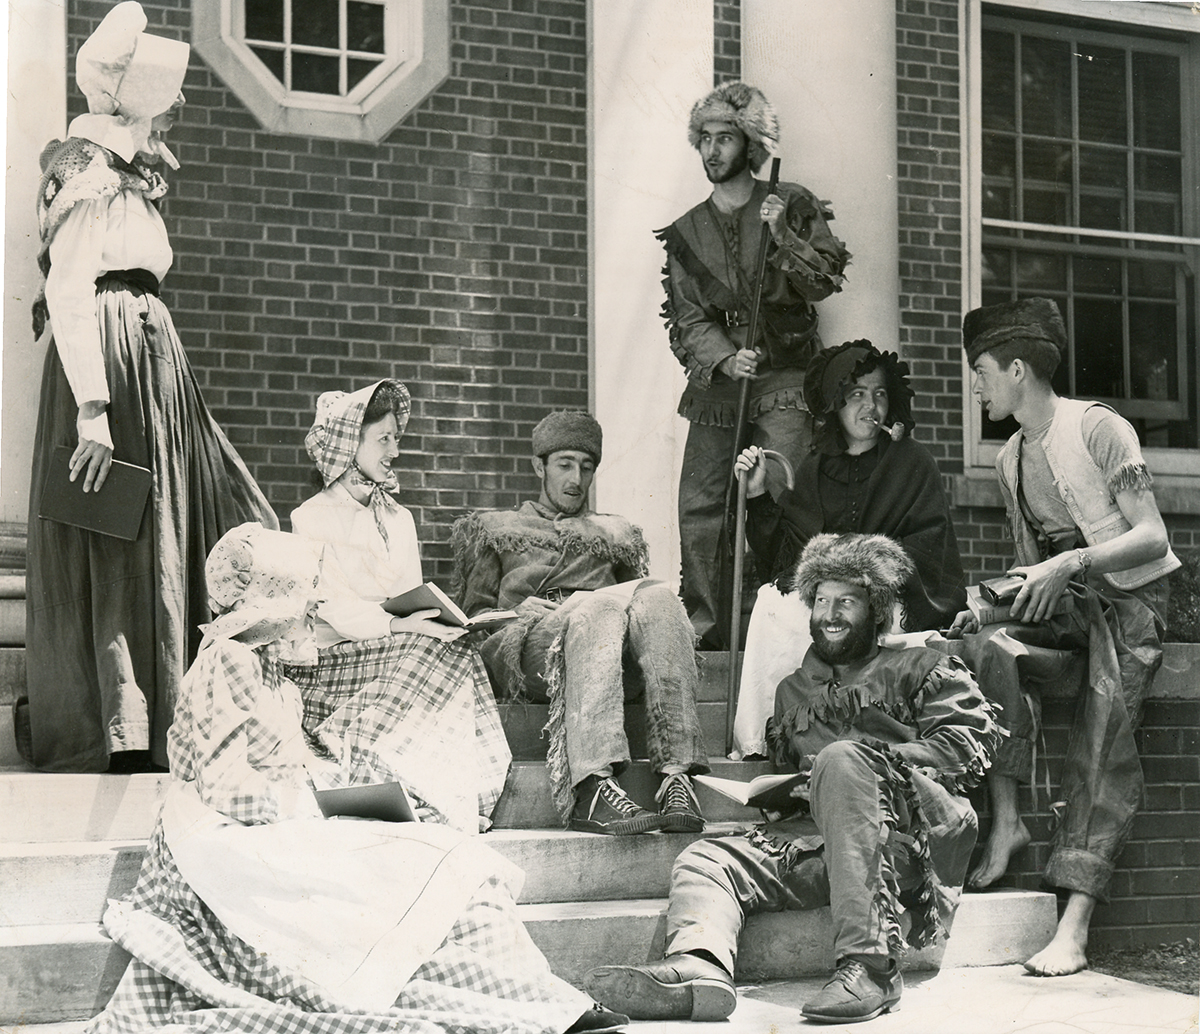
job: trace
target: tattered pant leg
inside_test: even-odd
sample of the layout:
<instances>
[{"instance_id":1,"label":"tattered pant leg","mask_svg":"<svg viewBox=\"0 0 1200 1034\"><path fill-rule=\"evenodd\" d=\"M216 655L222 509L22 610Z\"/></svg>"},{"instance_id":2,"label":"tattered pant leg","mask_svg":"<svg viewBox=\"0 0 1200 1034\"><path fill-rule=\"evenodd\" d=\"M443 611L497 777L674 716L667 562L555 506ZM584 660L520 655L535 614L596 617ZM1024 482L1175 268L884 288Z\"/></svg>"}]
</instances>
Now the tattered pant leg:
<instances>
[{"instance_id":1,"label":"tattered pant leg","mask_svg":"<svg viewBox=\"0 0 1200 1034\"><path fill-rule=\"evenodd\" d=\"M649 757L655 772L662 772L664 766L682 766L688 773L707 772L709 768L696 703L698 677L693 642L693 631L679 598L666 586L656 585L638 589L628 607L628 634L626 652L640 672L645 691Z\"/></svg>"},{"instance_id":2,"label":"tattered pant leg","mask_svg":"<svg viewBox=\"0 0 1200 1034\"><path fill-rule=\"evenodd\" d=\"M724 642L727 630L717 628L727 610L720 598L718 551L734 440L734 428L690 423L684 450L678 500L682 572L680 594L697 636ZM782 453L795 468L808 452L812 437L812 419L806 410L793 406L765 410L753 419L750 443ZM784 477L777 464L767 464L767 488L776 499L784 489Z\"/></svg>"},{"instance_id":3,"label":"tattered pant leg","mask_svg":"<svg viewBox=\"0 0 1200 1034\"><path fill-rule=\"evenodd\" d=\"M550 730L552 779L556 778L553 766L557 741L565 737L565 759L571 788L610 765L622 765L631 758L624 728L624 686L622 662L626 629L625 603L615 596L584 593L570 597L563 606L537 623L526 638L522 661L530 697L551 702ZM561 719L557 718L558 704L553 683L561 678ZM561 649L561 657L554 657L555 649Z\"/></svg>"},{"instance_id":4,"label":"tattered pant leg","mask_svg":"<svg viewBox=\"0 0 1200 1034\"><path fill-rule=\"evenodd\" d=\"M1160 599L1165 611L1165 578L1131 595L1107 587L1103 595L1089 593L1087 603L1091 611L1087 682L1077 702L1067 748L1057 826L1043 878L1048 885L1085 893L1103 901L1116 861L1130 833L1142 796L1144 781L1134 736L1144 701L1161 660L1161 628L1152 605Z\"/></svg>"},{"instance_id":5,"label":"tattered pant leg","mask_svg":"<svg viewBox=\"0 0 1200 1034\"><path fill-rule=\"evenodd\" d=\"M690 422L684 449L679 489L678 508L681 554L681 596L696 635L723 641L723 634L717 628L721 611L719 604L719 566L718 557L729 460L733 446L733 429Z\"/></svg>"},{"instance_id":6,"label":"tattered pant leg","mask_svg":"<svg viewBox=\"0 0 1200 1034\"><path fill-rule=\"evenodd\" d=\"M974 672L981 692L987 699L1000 707L999 722L1009 734L999 743L990 773L1028 782L1032 780L1033 747L1041 724L1041 690L1048 684L1059 682L1081 683L1085 666L1082 652L1087 646L1086 630L1061 623L1024 624L1014 623L965 637L965 659Z\"/></svg>"},{"instance_id":7,"label":"tattered pant leg","mask_svg":"<svg viewBox=\"0 0 1200 1034\"><path fill-rule=\"evenodd\" d=\"M672 873L668 908L665 950L668 955L701 949L710 952L731 974L735 973L738 939L746 917L761 912L814 909L829 903L829 883L820 851L802 851L782 840L778 841L758 832L749 835L706 839L693 843L677 857Z\"/></svg>"},{"instance_id":8,"label":"tattered pant leg","mask_svg":"<svg viewBox=\"0 0 1200 1034\"><path fill-rule=\"evenodd\" d=\"M887 907L887 894L896 892L898 871L912 868L907 850L889 844L889 826L904 831L911 821L902 794L892 794L881 771L884 762L877 750L857 741L837 741L822 749L814 761L810 786L810 810L825 841L824 858L828 876L835 954L838 959L850 954L887 954L900 938L895 907ZM885 878L890 876L893 886L885 887Z\"/></svg>"}]
</instances>

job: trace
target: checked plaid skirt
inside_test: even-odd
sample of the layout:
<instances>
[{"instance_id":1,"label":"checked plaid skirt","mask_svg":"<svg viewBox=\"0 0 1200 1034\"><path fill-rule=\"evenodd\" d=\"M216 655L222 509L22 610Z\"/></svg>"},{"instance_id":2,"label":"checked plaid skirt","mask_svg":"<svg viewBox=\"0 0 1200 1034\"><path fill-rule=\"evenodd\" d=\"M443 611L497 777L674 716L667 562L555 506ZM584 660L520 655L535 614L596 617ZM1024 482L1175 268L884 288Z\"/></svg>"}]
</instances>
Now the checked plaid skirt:
<instances>
[{"instance_id":1,"label":"checked plaid skirt","mask_svg":"<svg viewBox=\"0 0 1200 1034\"><path fill-rule=\"evenodd\" d=\"M316 751L338 761L344 786L398 780L452 826L471 832L478 828L477 816L490 816L503 788L511 757L487 673L477 650L460 642L448 643L417 633L405 632L376 639L346 642L321 650L317 668L289 667L287 673L300 689L304 704L304 727Z\"/></svg>"},{"instance_id":2,"label":"checked plaid skirt","mask_svg":"<svg viewBox=\"0 0 1200 1034\"><path fill-rule=\"evenodd\" d=\"M356 1011L329 999L323 990L272 963L271 959L230 932L182 879L159 827L151 841L138 884L127 901L110 903L104 922L111 936L133 956L108 1006L89 1026L84 1034L134 1034L164 1029L209 1034L240 1032L247 1034L503 1034L559 1034L590 1006L590 999L555 976L519 920L510 892L497 876L482 885L442 943L412 976L391 1009L375 1012Z\"/></svg>"}]
</instances>

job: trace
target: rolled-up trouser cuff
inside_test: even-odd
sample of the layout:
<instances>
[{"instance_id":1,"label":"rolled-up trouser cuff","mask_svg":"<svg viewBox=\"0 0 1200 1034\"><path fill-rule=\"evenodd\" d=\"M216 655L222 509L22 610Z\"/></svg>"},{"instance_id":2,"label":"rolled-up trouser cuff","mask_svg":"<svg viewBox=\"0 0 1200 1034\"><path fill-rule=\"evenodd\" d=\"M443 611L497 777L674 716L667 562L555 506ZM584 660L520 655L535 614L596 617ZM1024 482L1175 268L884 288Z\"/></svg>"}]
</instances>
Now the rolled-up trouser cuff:
<instances>
[{"instance_id":1,"label":"rolled-up trouser cuff","mask_svg":"<svg viewBox=\"0 0 1200 1034\"><path fill-rule=\"evenodd\" d=\"M1009 777L1025 783L1030 782L1036 777L1032 770L1033 762L1033 741L1027 738L1010 735L1002 738L996 750L990 771L991 775Z\"/></svg>"},{"instance_id":2,"label":"rolled-up trouser cuff","mask_svg":"<svg viewBox=\"0 0 1200 1034\"><path fill-rule=\"evenodd\" d=\"M1043 882L1049 886L1087 894L1103 903L1107 902L1107 887L1114 869L1114 864L1090 852L1074 848L1054 848L1043 875Z\"/></svg>"}]
</instances>

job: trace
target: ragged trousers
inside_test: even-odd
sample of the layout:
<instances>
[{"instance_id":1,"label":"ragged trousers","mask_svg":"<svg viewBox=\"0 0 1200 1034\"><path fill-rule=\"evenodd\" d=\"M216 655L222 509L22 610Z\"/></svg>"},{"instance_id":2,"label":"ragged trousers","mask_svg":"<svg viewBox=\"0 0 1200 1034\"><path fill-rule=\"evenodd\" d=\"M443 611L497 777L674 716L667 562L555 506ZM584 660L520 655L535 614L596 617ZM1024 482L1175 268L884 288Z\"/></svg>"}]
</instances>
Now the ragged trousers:
<instances>
[{"instance_id":1,"label":"ragged trousers","mask_svg":"<svg viewBox=\"0 0 1200 1034\"><path fill-rule=\"evenodd\" d=\"M684 449L678 499L682 577L680 594L697 635L714 643L725 643L730 629L717 627L728 610L727 600L722 602L718 560L725 498L734 439L734 428L691 422ZM775 408L759 414L753 421L750 443L782 453L795 468L807 453L811 437L811 416L804 410L796 408ZM776 464L767 464L767 488L777 498L785 486Z\"/></svg>"},{"instance_id":2,"label":"ragged trousers","mask_svg":"<svg viewBox=\"0 0 1200 1034\"><path fill-rule=\"evenodd\" d=\"M692 630L678 597L661 583L638 588L629 600L602 592L578 592L529 630L521 656L528 697L536 701L550 701L555 671L561 672L563 716L570 787L611 765L619 767L631 758L624 726L624 703L642 697L647 715L648 756L656 772L672 766L683 772L707 772L708 766L696 704L697 673ZM562 656L552 656L557 641Z\"/></svg>"},{"instance_id":3,"label":"ragged trousers","mask_svg":"<svg viewBox=\"0 0 1200 1034\"><path fill-rule=\"evenodd\" d=\"M1031 778L1032 748L1041 721L1041 688L1064 679L1080 686L1071 727L1058 802L1052 805L1058 819L1043 880L1048 885L1087 894L1102 901L1117 858L1127 840L1142 795L1143 777L1134 734L1140 722L1143 704L1162 659L1161 639L1168 596L1165 577L1128 594L1107 584L1089 587L1074 611L1038 625L1014 624L990 628L965 640L965 659L975 672L982 693L1003 708L1000 720L1010 734L997 753L991 774L1021 779Z\"/></svg>"},{"instance_id":4,"label":"ragged trousers","mask_svg":"<svg viewBox=\"0 0 1200 1034\"><path fill-rule=\"evenodd\" d=\"M823 748L814 761L810 790L810 808L821 837L799 837L793 842L760 832L697 841L679 855L673 868L667 917L666 954L706 949L733 975L736 962L738 938L746 918L756 913L831 907L836 959L851 954L889 954L889 934L894 918L884 895L885 864L891 867L901 888L917 884L917 867L903 836L889 837L889 819L902 835L914 820L897 794L898 814L888 817L883 776L877 771L876 752L857 741L843 740Z\"/></svg>"}]
</instances>

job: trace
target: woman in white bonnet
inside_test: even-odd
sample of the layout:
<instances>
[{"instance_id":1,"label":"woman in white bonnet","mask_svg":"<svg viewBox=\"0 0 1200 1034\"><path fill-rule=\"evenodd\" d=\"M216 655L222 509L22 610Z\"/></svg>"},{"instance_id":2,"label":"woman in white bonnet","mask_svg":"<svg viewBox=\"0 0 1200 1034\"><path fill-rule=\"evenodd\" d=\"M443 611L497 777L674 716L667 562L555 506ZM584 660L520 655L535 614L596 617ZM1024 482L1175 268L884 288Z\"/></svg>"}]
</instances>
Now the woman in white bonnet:
<instances>
[{"instance_id":1,"label":"woman in white bonnet","mask_svg":"<svg viewBox=\"0 0 1200 1034\"><path fill-rule=\"evenodd\" d=\"M152 165L179 166L161 138L182 102L189 45L144 32L148 20L138 2L115 5L76 55L76 83L88 99L89 113L72 120L66 141L53 141L42 154L43 175L37 197L44 293L34 304L34 335L50 327L33 458L27 569L27 700L17 704L17 741L28 761L47 771L127 771L166 764L166 738L179 682L198 645L197 625L209 619L202 568L208 551L224 531L248 519L278 526L269 505L203 401L158 286L172 264L172 252L158 204L167 187ZM150 468L154 481L136 540L130 542L38 517L47 470L61 446L69 450L71 478L87 491L102 491L113 459Z\"/></svg>"},{"instance_id":2,"label":"woman in white bonnet","mask_svg":"<svg viewBox=\"0 0 1200 1034\"><path fill-rule=\"evenodd\" d=\"M511 757L485 667L476 648L458 640L463 631L430 619L431 611L398 618L382 610L381 603L424 582L415 523L410 512L393 497L399 486L393 467L411 410L410 394L403 383L389 378L351 392L333 391L322 394L305 444L326 487L291 513L293 531L327 545L323 598L316 629L320 653L318 667L293 673L305 701L305 726L313 739L360 782L396 779L438 813L438 818L461 829L486 828L504 785Z\"/></svg>"},{"instance_id":3,"label":"woman in white bonnet","mask_svg":"<svg viewBox=\"0 0 1200 1034\"><path fill-rule=\"evenodd\" d=\"M86 1034L121 1034L158 1029L303 1034L439 1034L467 1030L483 1034L549 1034L614 1031L627 1018L593 1006L587 997L557 978L523 927L514 902L523 874L476 837L439 824L322 818L309 784L310 774L328 781L334 773L306 748L297 689L285 675L284 663L313 662L312 617L323 593L322 546L248 522L227 533L215 546L207 566L215 619L205 627L203 643L181 686L178 715L169 737L171 778L137 883L124 899L110 902L103 917L107 933L132 956L119 985Z\"/></svg>"}]
</instances>

